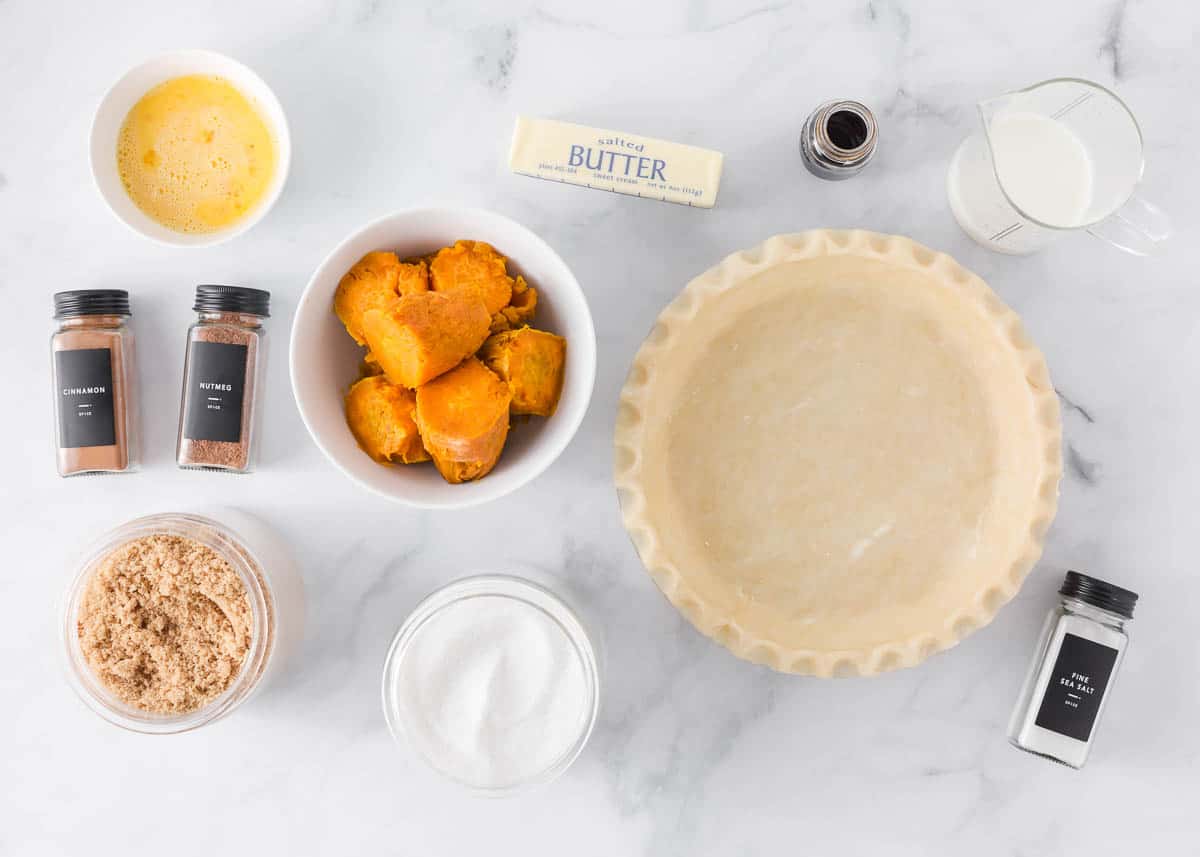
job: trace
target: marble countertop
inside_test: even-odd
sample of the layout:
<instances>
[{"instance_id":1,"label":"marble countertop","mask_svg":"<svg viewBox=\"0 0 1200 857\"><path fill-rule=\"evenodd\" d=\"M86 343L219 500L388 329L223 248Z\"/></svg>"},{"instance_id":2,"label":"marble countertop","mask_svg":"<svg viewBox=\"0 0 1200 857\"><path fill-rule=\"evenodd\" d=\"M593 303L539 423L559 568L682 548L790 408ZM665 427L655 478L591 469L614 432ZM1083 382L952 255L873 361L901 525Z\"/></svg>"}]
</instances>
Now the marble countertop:
<instances>
[{"instance_id":1,"label":"marble countertop","mask_svg":"<svg viewBox=\"0 0 1200 857\"><path fill-rule=\"evenodd\" d=\"M1200 11L1177 0L1132 3L792 2L427 3L345 2L78 3L4 0L0 5L0 290L4 312L0 608L0 854L647 854L1077 855L1186 852L1195 846L1200 747L1196 614L1200 334L1195 251ZM974 268L1020 313L1045 354L1064 406L1066 480L1044 561L992 625L918 668L871 679L824 681L782 676L738 661L686 625L643 572L621 526L610 478L612 422L626 366L657 312L685 282L720 258L769 235L820 226L860 227L909 235ZM529 225L561 253L586 288L596 320L600 365L592 409L571 447L550 471L503 503L461 512L423 513L388 504L347 482L310 443L291 398L285 359L290 316L312 269L348 231L398 208L444 200L493 208ZM215 503L237 503L269 521L296 546L311 603L304 649L293 669L230 718L196 733L161 740L125 733L99 720L74 698L59 668L59 604L72 554L105 530L133 516ZM556 784L508 801L476 800L439 781L388 737L377 689L386 646L412 605L437 584L497 562L526 564L556 576L581 599L603 638L607 669L601 721L583 756ZM167 48L199 46L230 53L265 76L289 112L296 157L279 206L248 235L210 250L160 248L126 230L107 212L88 176L86 138L94 104L126 67ZM974 123L977 99L1054 75L1081 75L1117 89L1141 119L1147 142L1146 194L1172 213L1178 237L1162 257L1134 259L1080 234L1026 259L997 256L973 245L953 222L943 195L948 156ZM1132 644L1088 768L1077 773L1010 749L1003 730L1038 628L1066 566L1124 582L1143 593ZM54 475L47 350L52 291L83 286L130 289L141 358L145 467L134 477L62 481ZM172 460L184 334L196 282L235 282L270 289L275 298L261 472L246 478L177 471ZM720 200L712 212L642 201L509 175L505 154L516 113L552 116L717 148L727 154ZM876 110L883 133L877 160L855 181L825 184L804 173L795 145L809 109L831 97L858 97Z\"/></svg>"}]
</instances>

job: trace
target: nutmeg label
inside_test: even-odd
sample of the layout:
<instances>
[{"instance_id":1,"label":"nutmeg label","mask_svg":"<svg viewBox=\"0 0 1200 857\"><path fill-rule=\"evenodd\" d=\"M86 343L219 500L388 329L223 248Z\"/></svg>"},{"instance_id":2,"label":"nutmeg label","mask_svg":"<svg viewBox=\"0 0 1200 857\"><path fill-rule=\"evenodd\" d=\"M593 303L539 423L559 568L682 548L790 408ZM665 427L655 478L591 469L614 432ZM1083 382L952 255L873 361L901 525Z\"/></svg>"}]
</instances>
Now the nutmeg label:
<instances>
[{"instance_id":1,"label":"nutmeg label","mask_svg":"<svg viewBox=\"0 0 1200 857\"><path fill-rule=\"evenodd\" d=\"M1080 741L1088 741L1118 654L1116 649L1067 632L1064 637L1035 721L1038 726Z\"/></svg>"},{"instance_id":2,"label":"nutmeg label","mask_svg":"<svg viewBox=\"0 0 1200 857\"><path fill-rule=\"evenodd\" d=\"M116 444L112 362L112 352L106 348L55 351L55 377L57 386L60 448L111 446Z\"/></svg>"},{"instance_id":3,"label":"nutmeg label","mask_svg":"<svg viewBox=\"0 0 1200 857\"><path fill-rule=\"evenodd\" d=\"M185 376L184 405L184 437L191 440L205 440L238 443L241 439L243 420L243 406L248 350L246 345L198 341L193 341L189 346Z\"/></svg>"}]
</instances>

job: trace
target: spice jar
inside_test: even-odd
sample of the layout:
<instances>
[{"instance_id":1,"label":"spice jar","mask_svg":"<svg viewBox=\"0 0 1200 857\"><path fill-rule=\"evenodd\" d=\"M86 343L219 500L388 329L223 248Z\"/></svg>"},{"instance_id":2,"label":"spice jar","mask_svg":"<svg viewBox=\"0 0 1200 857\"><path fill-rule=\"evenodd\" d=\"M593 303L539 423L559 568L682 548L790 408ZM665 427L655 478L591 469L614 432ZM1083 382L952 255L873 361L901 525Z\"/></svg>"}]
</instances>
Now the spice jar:
<instances>
[{"instance_id":1,"label":"spice jar","mask_svg":"<svg viewBox=\"0 0 1200 857\"><path fill-rule=\"evenodd\" d=\"M194 309L199 315L188 330L177 448L177 464L183 468L211 469L242 473L252 470L257 450L257 392L262 375L265 353L263 321L269 316L269 291L224 285L199 285L196 290Z\"/></svg>"},{"instance_id":2,"label":"spice jar","mask_svg":"<svg viewBox=\"0 0 1200 857\"><path fill-rule=\"evenodd\" d=\"M805 120L800 141L800 149L805 166L814 175L825 180L842 180L858 174L874 156L878 138L878 127L872 111L858 101L840 100L823 103Z\"/></svg>"},{"instance_id":3,"label":"spice jar","mask_svg":"<svg viewBox=\"0 0 1200 857\"><path fill-rule=\"evenodd\" d=\"M126 322L131 315L128 291L113 289L93 289L58 292L53 297L57 327L51 338L53 391L56 410L57 466L61 477L92 473L121 473L137 467L137 422L134 392L136 381L133 335Z\"/></svg>"},{"instance_id":4,"label":"spice jar","mask_svg":"<svg viewBox=\"0 0 1200 857\"><path fill-rule=\"evenodd\" d=\"M1060 589L1061 603L1050 612L1009 726L1008 738L1014 746L1076 768L1082 767L1088 756L1097 725L1128 642L1124 624L1131 619L1138 594L1075 571L1069 571Z\"/></svg>"}]
</instances>

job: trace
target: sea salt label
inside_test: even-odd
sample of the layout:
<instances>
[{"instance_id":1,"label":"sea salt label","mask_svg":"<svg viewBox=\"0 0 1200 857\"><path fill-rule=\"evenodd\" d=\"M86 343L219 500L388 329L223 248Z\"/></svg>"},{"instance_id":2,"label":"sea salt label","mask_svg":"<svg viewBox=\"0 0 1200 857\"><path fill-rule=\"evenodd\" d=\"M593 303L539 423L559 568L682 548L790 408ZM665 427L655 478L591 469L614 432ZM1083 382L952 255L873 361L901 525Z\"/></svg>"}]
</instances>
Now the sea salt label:
<instances>
[{"instance_id":1,"label":"sea salt label","mask_svg":"<svg viewBox=\"0 0 1200 857\"><path fill-rule=\"evenodd\" d=\"M724 158L720 152L643 136L552 120L518 117L513 136L509 165L513 173L635 196L697 207L710 208L715 205Z\"/></svg>"},{"instance_id":2,"label":"sea salt label","mask_svg":"<svg viewBox=\"0 0 1200 857\"><path fill-rule=\"evenodd\" d=\"M1088 741L1112 671L1119 653L1116 649L1071 633L1065 633L1036 718L1036 725L1080 741Z\"/></svg>"}]
</instances>

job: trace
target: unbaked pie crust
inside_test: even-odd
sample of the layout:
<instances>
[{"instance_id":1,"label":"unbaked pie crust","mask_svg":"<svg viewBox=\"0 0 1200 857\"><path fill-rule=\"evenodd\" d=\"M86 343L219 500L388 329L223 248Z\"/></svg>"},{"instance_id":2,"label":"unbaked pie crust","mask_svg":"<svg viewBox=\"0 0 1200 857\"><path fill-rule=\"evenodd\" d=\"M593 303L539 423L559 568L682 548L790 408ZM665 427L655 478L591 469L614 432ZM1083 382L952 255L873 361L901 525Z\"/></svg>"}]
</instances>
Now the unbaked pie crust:
<instances>
[{"instance_id":1,"label":"unbaked pie crust","mask_svg":"<svg viewBox=\"0 0 1200 857\"><path fill-rule=\"evenodd\" d=\"M621 399L615 438L616 478L624 522L647 569L667 597L696 627L743 658L787 672L819 676L864 675L914 665L987 623L1014 594L1037 559L1055 511L1061 467L1059 407L1042 355L1024 334L1019 318L980 279L949 258L904 238L861 231L819 230L775 237L753 249L732 255L688 284L662 314L634 360Z\"/></svg>"}]
</instances>

